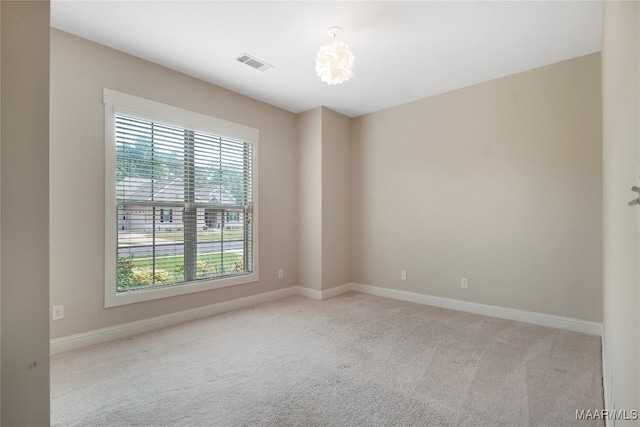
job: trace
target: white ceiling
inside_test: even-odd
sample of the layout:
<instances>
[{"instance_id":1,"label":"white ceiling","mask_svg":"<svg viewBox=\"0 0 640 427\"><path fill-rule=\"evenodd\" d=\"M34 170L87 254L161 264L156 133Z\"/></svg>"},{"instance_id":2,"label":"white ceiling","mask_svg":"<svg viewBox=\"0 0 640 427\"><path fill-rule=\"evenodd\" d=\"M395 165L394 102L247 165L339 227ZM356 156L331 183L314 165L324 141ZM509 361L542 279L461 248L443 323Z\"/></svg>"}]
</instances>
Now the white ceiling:
<instances>
[{"instance_id":1,"label":"white ceiling","mask_svg":"<svg viewBox=\"0 0 640 427\"><path fill-rule=\"evenodd\" d=\"M519 72L600 51L602 32L602 1L347 1L79 1L53 0L51 4L51 26L114 48L296 113L322 105L352 117ZM339 39L349 45L355 56L355 77L341 85L329 86L315 75L315 56L320 46L329 42L328 28L335 25L345 29ZM263 73L235 60L241 53L247 53L276 67Z\"/></svg>"}]
</instances>

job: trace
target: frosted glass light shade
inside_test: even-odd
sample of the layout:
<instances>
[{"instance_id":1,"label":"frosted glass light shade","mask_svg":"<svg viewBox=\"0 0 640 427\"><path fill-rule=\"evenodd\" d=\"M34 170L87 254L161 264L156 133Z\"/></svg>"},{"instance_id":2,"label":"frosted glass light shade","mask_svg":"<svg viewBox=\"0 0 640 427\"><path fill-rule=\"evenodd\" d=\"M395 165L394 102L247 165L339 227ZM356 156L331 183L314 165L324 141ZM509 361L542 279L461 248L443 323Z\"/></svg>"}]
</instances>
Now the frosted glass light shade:
<instances>
[{"instance_id":1,"label":"frosted glass light shade","mask_svg":"<svg viewBox=\"0 0 640 427\"><path fill-rule=\"evenodd\" d=\"M315 69L321 80L331 85L335 85L348 80L354 75L354 62L355 58L347 45L334 39L330 44L321 47L316 58L316 65Z\"/></svg>"}]
</instances>

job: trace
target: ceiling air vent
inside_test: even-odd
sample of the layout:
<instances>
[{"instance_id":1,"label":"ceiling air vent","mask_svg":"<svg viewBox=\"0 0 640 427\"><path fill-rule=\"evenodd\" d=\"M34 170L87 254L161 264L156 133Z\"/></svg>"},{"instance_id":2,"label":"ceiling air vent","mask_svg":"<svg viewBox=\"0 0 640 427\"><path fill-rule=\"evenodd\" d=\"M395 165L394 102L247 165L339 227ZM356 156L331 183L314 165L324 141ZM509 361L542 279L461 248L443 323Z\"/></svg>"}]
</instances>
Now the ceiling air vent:
<instances>
[{"instance_id":1,"label":"ceiling air vent","mask_svg":"<svg viewBox=\"0 0 640 427\"><path fill-rule=\"evenodd\" d=\"M236 58L238 61L250 66L263 72L271 68L275 68L273 66L262 61L245 53Z\"/></svg>"}]
</instances>

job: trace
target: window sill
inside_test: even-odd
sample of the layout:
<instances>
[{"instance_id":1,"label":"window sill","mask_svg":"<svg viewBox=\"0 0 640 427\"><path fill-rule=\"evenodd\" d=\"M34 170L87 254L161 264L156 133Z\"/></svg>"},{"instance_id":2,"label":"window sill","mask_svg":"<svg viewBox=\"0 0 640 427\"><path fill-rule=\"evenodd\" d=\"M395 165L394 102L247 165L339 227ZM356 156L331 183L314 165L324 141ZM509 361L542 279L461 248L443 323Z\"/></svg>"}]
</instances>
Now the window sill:
<instances>
[{"instance_id":1,"label":"window sill","mask_svg":"<svg viewBox=\"0 0 640 427\"><path fill-rule=\"evenodd\" d=\"M211 280L204 280L165 286L161 286L153 288L119 292L114 291L110 293L105 293L105 308L113 307L170 297L183 295L210 290L256 282L259 280L258 272L254 271L253 273L245 275Z\"/></svg>"}]
</instances>

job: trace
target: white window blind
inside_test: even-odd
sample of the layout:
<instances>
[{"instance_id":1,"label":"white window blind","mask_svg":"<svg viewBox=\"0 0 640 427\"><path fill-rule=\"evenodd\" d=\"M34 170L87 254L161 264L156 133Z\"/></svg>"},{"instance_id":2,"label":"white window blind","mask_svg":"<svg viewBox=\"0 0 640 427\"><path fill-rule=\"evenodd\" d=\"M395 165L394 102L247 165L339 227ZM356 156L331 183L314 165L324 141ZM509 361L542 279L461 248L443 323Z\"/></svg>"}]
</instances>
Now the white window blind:
<instances>
[{"instance_id":1,"label":"white window blind","mask_svg":"<svg viewBox=\"0 0 640 427\"><path fill-rule=\"evenodd\" d=\"M104 89L105 115L105 307L109 307L258 281L258 210L257 147L259 132L253 128L111 90Z\"/></svg>"},{"instance_id":2,"label":"white window blind","mask_svg":"<svg viewBox=\"0 0 640 427\"><path fill-rule=\"evenodd\" d=\"M252 235L252 151L250 143L191 130L122 114L115 115L116 161L116 183L118 236L117 240L118 260L117 291L122 292L149 287L252 273L253 262Z\"/></svg>"}]
</instances>

